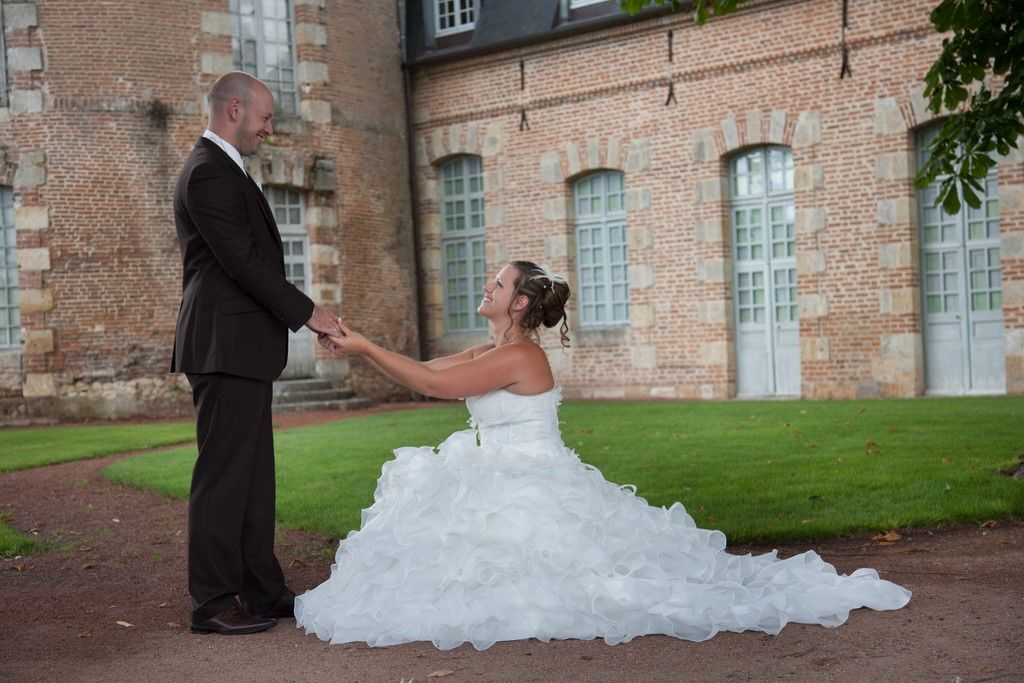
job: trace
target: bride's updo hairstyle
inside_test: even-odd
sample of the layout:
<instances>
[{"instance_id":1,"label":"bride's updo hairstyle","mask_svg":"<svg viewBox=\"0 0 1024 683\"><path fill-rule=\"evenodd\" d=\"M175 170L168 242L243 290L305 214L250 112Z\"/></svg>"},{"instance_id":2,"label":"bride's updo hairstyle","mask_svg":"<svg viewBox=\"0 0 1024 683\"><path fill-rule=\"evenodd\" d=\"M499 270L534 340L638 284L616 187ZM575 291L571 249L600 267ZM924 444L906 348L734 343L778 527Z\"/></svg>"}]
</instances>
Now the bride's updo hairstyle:
<instances>
[{"instance_id":1,"label":"bride's updo hairstyle","mask_svg":"<svg viewBox=\"0 0 1024 683\"><path fill-rule=\"evenodd\" d=\"M514 283L513 302L520 296L526 296L529 302L527 306L522 312L520 323L524 329L534 333L542 325L549 329L562 322L559 331L562 348L569 348L569 341L566 305L570 295L570 288L564 280L532 262L516 260L510 263L519 273Z\"/></svg>"}]
</instances>

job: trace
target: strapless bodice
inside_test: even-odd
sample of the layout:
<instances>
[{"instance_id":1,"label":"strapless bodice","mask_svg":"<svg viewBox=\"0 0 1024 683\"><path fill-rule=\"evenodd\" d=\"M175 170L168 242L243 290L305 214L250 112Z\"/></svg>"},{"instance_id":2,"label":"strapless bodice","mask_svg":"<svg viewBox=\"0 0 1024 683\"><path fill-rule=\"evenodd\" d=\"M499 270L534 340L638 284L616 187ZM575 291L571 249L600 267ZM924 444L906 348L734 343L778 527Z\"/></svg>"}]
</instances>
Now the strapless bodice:
<instances>
[{"instance_id":1,"label":"strapless bodice","mask_svg":"<svg viewBox=\"0 0 1024 683\"><path fill-rule=\"evenodd\" d=\"M557 409L561 399L561 388L557 386L548 391L532 395L518 395L503 389L498 389L479 396L467 397L466 404L470 413L469 424L479 433L481 444L491 443L511 444L542 441L554 441L561 446L561 436L558 421Z\"/></svg>"}]
</instances>

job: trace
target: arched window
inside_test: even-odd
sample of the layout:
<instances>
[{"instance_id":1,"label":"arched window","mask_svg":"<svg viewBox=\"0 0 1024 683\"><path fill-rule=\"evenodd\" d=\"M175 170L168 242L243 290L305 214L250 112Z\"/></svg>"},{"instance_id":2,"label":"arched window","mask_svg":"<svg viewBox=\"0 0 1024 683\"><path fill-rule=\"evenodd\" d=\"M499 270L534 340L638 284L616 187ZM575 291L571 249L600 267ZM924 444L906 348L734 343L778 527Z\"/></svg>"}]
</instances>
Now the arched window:
<instances>
[{"instance_id":1,"label":"arched window","mask_svg":"<svg viewBox=\"0 0 1024 683\"><path fill-rule=\"evenodd\" d=\"M484 228L483 178L480 158L476 156L463 156L445 163L441 168L441 195L440 199L444 280L445 324L447 331L473 331L487 329L486 322L476 311L486 276Z\"/></svg>"},{"instance_id":2,"label":"arched window","mask_svg":"<svg viewBox=\"0 0 1024 683\"><path fill-rule=\"evenodd\" d=\"M580 317L581 326L612 326L629 324L629 310L628 255L624 181L623 173L614 171L605 171L587 175L573 183Z\"/></svg>"},{"instance_id":3,"label":"arched window","mask_svg":"<svg viewBox=\"0 0 1024 683\"><path fill-rule=\"evenodd\" d=\"M981 206L976 210L961 202L960 213L951 216L935 203L942 177L918 192L921 257L926 392L936 394L1001 393L1005 391L1005 347L1003 327L998 195L996 173L994 169L982 182ZM941 126L935 125L920 131L916 137L919 168L928 160L931 143Z\"/></svg>"},{"instance_id":4,"label":"arched window","mask_svg":"<svg viewBox=\"0 0 1024 683\"><path fill-rule=\"evenodd\" d=\"M755 149L736 156L730 163L730 215L734 280L734 302L737 348L737 392L739 396L800 395L799 327L797 309L795 218L793 194L793 158L789 148L772 146Z\"/></svg>"}]
</instances>

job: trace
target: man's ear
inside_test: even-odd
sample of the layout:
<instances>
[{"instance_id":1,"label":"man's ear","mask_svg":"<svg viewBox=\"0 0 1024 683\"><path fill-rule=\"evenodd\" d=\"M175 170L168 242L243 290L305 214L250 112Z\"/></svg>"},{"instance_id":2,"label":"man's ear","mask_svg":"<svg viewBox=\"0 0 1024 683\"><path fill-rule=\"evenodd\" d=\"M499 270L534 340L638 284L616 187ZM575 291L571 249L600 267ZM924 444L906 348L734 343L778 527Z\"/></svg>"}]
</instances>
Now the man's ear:
<instances>
[{"instance_id":1,"label":"man's ear","mask_svg":"<svg viewBox=\"0 0 1024 683\"><path fill-rule=\"evenodd\" d=\"M239 99L234 98L230 100L226 109L230 120L237 121L241 119L244 107Z\"/></svg>"}]
</instances>

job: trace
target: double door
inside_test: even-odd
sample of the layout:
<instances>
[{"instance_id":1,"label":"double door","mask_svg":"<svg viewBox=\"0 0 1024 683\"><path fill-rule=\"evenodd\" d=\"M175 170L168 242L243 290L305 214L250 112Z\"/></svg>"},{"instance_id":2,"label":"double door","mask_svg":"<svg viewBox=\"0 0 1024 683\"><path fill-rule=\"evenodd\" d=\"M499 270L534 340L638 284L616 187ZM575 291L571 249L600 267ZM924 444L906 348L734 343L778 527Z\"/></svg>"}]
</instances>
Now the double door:
<instances>
[{"instance_id":1,"label":"double door","mask_svg":"<svg viewBox=\"0 0 1024 683\"><path fill-rule=\"evenodd\" d=\"M731 199L730 214L734 276L734 328L736 332L736 362L737 396L742 397L777 396L800 396L801 373L797 292L795 225L793 193L793 164L791 150L783 147L768 147L747 152L735 158L730 166Z\"/></svg>"},{"instance_id":2,"label":"double door","mask_svg":"<svg viewBox=\"0 0 1024 683\"><path fill-rule=\"evenodd\" d=\"M965 207L956 215L951 215L934 206L938 183L920 192L922 297L926 393L941 395L1005 393L1005 353L996 182L994 176L984 180L985 189L980 209Z\"/></svg>"}]
</instances>

